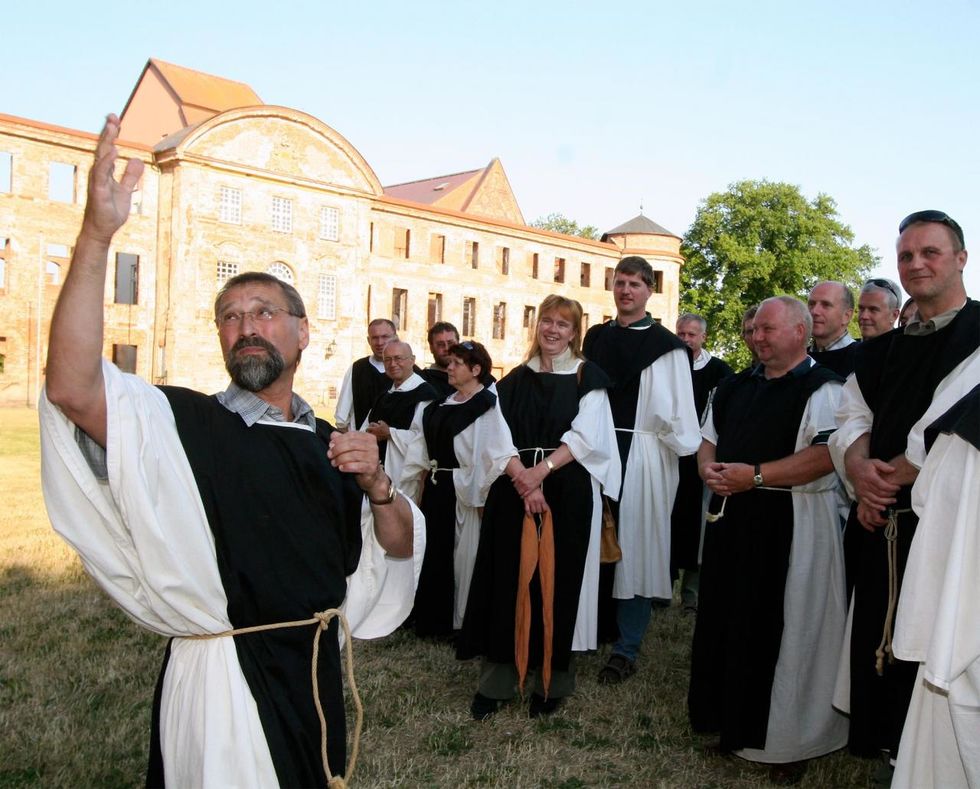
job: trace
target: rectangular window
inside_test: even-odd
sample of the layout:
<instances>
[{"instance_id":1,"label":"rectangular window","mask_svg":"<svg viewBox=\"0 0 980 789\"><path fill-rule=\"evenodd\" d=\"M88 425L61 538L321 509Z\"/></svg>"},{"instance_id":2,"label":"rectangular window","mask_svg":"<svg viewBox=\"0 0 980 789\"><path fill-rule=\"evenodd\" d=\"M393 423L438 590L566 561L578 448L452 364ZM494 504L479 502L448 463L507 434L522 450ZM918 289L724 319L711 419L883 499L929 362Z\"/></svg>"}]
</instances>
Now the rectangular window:
<instances>
[{"instance_id":1,"label":"rectangular window","mask_svg":"<svg viewBox=\"0 0 980 789\"><path fill-rule=\"evenodd\" d=\"M408 259L410 255L410 230L406 228L394 228L394 257Z\"/></svg>"},{"instance_id":2,"label":"rectangular window","mask_svg":"<svg viewBox=\"0 0 980 789\"><path fill-rule=\"evenodd\" d=\"M393 288L392 293L391 319L394 323L397 331L403 331L407 329L407 289Z\"/></svg>"},{"instance_id":3,"label":"rectangular window","mask_svg":"<svg viewBox=\"0 0 980 789\"><path fill-rule=\"evenodd\" d=\"M653 270L653 284L652 291L655 293L663 293L663 272L658 270Z\"/></svg>"},{"instance_id":4,"label":"rectangular window","mask_svg":"<svg viewBox=\"0 0 980 789\"><path fill-rule=\"evenodd\" d=\"M339 209L328 206L322 206L320 210L319 234L319 238L324 240L335 241L339 241Z\"/></svg>"},{"instance_id":5,"label":"rectangular window","mask_svg":"<svg viewBox=\"0 0 980 789\"><path fill-rule=\"evenodd\" d=\"M216 283L219 289L227 280L239 274L239 262L218 260L216 266Z\"/></svg>"},{"instance_id":6,"label":"rectangular window","mask_svg":"<svg viewBox=\"0 0 980 789\"><path fill-rule=\"evenodd\" d=\"M476 308L476 299L472 297L465 297L463 301L463 318L462 335L471 337L475 335Z\"/></svg>"},{"instance_id":7,"label":"rectangular window","mask_svg":"<svg viewBox=\"0 0 980 789\"><path fill-rule=\"evenodd\" d=\"M49 168L48 199L55 201L74 204L76 197L75 184L77 167L74 165L58 162L50 162Z\"/></svg>"},{"instance_id":8,"label":"rectangular window","mask_svg":"<svg viewBox=\"0 0 980 789\"><path fill-rule=\"evenodd\" d=\"M611 321L613 316L609 315L603 315L602 319L603 323L607 323Z\"/></svg>"},{"instance_id":9,"label":"rectangular window","mask_svg":"<svg viewBox=\"0 0 980 789\"><path fill-rule=\"evenodd\" d=\"M372 221L369 225L369 252L373 252L374 240L374 224Z\"/></svg>"},{"instance_id":10,"label":"rectangular window","mask_svg":"<svg viewBox=\"0 0 980 789\"><path fill-rule=\"evenodd\" d=\"M0 193L8 193L12 191L12 154L7 152L0 151Z\"/></svg>"},{"instance_id":11,"label":"rectangular window","mask_svg":"<svg viewBox=\"0 0 980 789\"><path fill-rule=\"evenodd\" d=\"M59 285L61 281L61 264L55 261L47 260L45 268L45 275L46 283L50 285Z\"/></svg>"},{"instance_id":12,"label":"rectangular window","mask_svg":"<svg viewBox=\"0 0 980 789\"><path fill-rule=\"evenodd\" d=\"M62 272L68 263L71 252L68 245L52 243L46 246L47 259L45 267L45 276L47 284L52 285L60 285L62 280Z\"/></svg>"},{"instance_id":13,"label":"rectangular window","mask_svg":"<svg viewBox=\"0 0 980 789\"><path fill-rule=\"evenodd\" d=\"M272 197L272 229L277 232L292 233L292 201L286 198Z\"/></svg>"},{"instance_id":14,"label":"rectangular window","mask_svg":"<svg viewBox=\"0 0 980 789\"><path fill-rule=\"evenodd\" d=\"M124 344L113 344L112 359L113 363L123 372L134 374L136 373L137 352L137 346Z\"/></svg>"},{"instance_id":15,"label":"rectangular window","mask_svg":"<svg viewBox=\"0 0 980 789\"><path fill-rule=\"evenodd\" d=\"M506 303L497 303L493 309L493 322L492 333L493 339L504 339L506 328Z\"/></svg>"},{"instance_id":16,"label":"rectangular window","mask_svg":"<svg viewBox=\"0 0 980 789\"><path fill-rule=\"evenodd\" d=\"M510 249L507 247L498 247L498 259L497 264L498 272L503 275L508 275L509 271Z\"/></svg>"},{"instance_id":17,"label":"rectangular window","mask_svg":"<svg viewBox=\"0 0 980 789\"><path fill-rule=\"evenodd\" d=\"M533 306L525 306L523 312L522 325L529 336L533 333L535 326L535 322L536 308Z\"/></svg>"},{"instance_id":18,"label":"rectangular window","mask_svg":"<svg viewBox=\"0 0 980 789\"><path fill-rule=\"evenodd\" d=\"M465 244L464 260L469 262L473 269L477 269L479 266L479 243L475 241L467 241Z\"/></svg>"},{"instance_id":19,"label":"rectangular window","mask_svg":"<svg viewBox=\"0 0 980 789\"><path fill-rule=\"evenodd\" d=\"M138 290L139 256L135 254L117 252L115 270L115 289L114 302L118 304L138 304Z\"/></svg>"},{"instance_id":20,"label":"rectangular window","mask_svg":"<svg viewBox=\"0 0 980 789\"><path fill-rule=\"evenodd\" d=\"M6 287L6 264L10 247L10 239L6 238L0 237L0 290L5 289Z\"/></svg>"},{"instance_id":21,"label":"rectangular window","mask_svg":"<svg viewBox=\"0 0 980 789\"><path fill-rule=\"evenodd\" d=\"M565 259L560 257L556 257L554 263L554 282L559 283L565 283Z\"/></svg>"},{"instance_id":22,"label":"rectangular window","mask_svg":"<svg viewBox=\"0 0 980 789\"><path fill-rule=\"evenodd\" d=\"M615 278L615 267L605 267L604 290L612 292Z\"/></svg>"},{"instance_id":23,"label":"rectangular window","mask_svg":"<svg viewBox=\"0 0 980 789\"><path fill-rule=\"evenodd\" d=\"M539 257L538 253L533 253L531 256L531 274L532 278L537 279L539 278Z\"/></svg>"},{"instance_id":24,"label":"rectangular window","mask_svg":"<svg viewBox=\"0 0 980 789\"><path fill-rule=\"evenodd\" d=\"M441 264L445 263L445 253L446 239L444 235L433 234L430 239L430 258L431 262Z\"/></svg>"},{"instance_id":25,"label":"rectangular window","mask_svg":"<svg viewBox=\"0 0 980 789\"><path fill-rule=\"evenodd\" d=\"M241 224L242 193L240 189L225 186L221 186L219 192L219 206L218 217L220 222L235 224Z\"/></svg>"},{"instance_id":26,"label":"rectangular window","mask_svg":"<svg viewBox=\"0 0 980 789\"><path fill-rule=\"evenodd\" d=\"M318 317L332 320L336 318L336 301L337 279L335 275L331 274L320 274L319 278L318 299Z\"/></svg>"},{"instance_id":27,"label":"rectangular window","mask_svg":"<svg viewBox=\"0 0 980 789\"><path fill-rule=\"evenodd\" d=\"M584 262L581 263L580 284L583 287L590 287L591 271L591 264Z\"/></svg>"},{"instance_id":28,"label":"rectangular window","mask_svg":"<svg viewBox=\"0 0 980 789\"><path fill-rule=\"evenodd\" d=\"M436 323L442 320L443 297L441 293L430 293L428 295L427 328L431 328Z\"/></svg>"}]
</instances>

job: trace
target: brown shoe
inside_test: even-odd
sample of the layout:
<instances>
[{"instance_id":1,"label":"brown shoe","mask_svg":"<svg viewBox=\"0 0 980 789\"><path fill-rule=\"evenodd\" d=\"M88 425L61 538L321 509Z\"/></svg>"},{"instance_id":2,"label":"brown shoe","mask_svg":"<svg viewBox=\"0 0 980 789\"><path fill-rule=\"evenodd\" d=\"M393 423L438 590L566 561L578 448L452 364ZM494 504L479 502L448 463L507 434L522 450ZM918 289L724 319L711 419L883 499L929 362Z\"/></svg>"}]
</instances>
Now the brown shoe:
<instances>
[{"instance_id":1,"label":"brown shoe","mask_svg":"<svg viewBox=\"0 0 980 789\"><path fill-rule=\"evenodd\" d=\"M614 653L609 658L606 664L600 671L597 676L597 680L599 684L607 685L618 684L626 680L636 672L635 663L624 656Z\"/></svg>"},{"instance_id":2,"label":"brown shoe","mask_svg":"<svg viewBox=\"0 0 980 789\"><path fill-rule=\"evenodd\" d=\"M782 786L789 786L799 784L807 770L808 764L806 760L772 765L769 771L769 779L771 783Z\"/></svg>"}]
</instances>

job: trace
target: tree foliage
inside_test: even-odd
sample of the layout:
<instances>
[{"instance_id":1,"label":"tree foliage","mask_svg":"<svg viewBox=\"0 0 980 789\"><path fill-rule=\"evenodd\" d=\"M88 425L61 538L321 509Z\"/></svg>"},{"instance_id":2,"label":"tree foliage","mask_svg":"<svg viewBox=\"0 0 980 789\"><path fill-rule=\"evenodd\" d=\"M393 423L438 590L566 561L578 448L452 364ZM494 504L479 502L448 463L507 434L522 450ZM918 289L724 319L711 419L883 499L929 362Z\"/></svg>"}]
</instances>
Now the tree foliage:
<instances>
[{"instance_id":1,"label":"tree foliage","mask_svg":"<svg viewBox=\"0 0 980 789\"><path fill-rule=\"evenodd\" d=\"M740 339L741 317L747 308L773 295L789 295L805 299L810 289L820 280L841 280L855 291L879 260L868 245L852 248L854 233L839 219L835 200L821 193L811 202L802 195L798 187L790 184L747 180L732 184L727 191L710 194L701 204L680 248L686 261L681 271L681 311L699 312L709 323L709 347L738 369L750 359Z\"/></svg>"},{"instance_id":2,"label":"tree foliage","mask_svg":"<svg viewBox=\"0 0 980 789\"><path fill-rule=\"evenodd\" d=\"M597 226L588 225L580 227L576 221L568 218L560 213L552 213L545 217L540 217L529 224L531 227L594 240L601 237Z\"/></svg>"}]
</instances>

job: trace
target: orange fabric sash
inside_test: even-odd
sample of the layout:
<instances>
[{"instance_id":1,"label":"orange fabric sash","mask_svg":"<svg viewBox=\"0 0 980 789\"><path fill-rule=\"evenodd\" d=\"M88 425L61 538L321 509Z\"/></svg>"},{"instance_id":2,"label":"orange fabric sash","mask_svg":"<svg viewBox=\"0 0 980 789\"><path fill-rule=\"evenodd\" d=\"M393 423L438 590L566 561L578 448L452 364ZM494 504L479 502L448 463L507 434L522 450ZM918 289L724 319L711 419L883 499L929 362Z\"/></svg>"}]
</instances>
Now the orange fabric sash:
<instances>
[{"instance_id":1,"label":"orange fabric sash","mask_svg":"<svg viewBox=\"0 0 980 789\"><path fill-rule=\"evenodd\" d=\"M518 672L520 690L523 695L528 665L531 618L530 584L536 568L538 572L542 598L543 642L542 679L546 699L550 685L554 617L553 610L554 598L555 562L553 524L550 510L546 510L540 517L540 527L536 526L534 514L525 513L522 530L518 592L515 616L515 662Z\"/></svg>"}]
</instances>

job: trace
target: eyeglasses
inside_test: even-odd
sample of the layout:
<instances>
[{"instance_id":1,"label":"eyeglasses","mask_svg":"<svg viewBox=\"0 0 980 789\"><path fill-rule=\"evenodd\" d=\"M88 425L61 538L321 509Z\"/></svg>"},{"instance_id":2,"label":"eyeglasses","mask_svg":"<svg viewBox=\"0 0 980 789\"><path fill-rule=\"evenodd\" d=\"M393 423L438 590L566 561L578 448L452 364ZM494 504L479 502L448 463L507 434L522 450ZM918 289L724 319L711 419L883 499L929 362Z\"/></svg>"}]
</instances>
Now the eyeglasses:
<instances>
[{"instance_id":1,"label":"eyeglasses","mask_svg":"<svg viewBox=\"0 0 980 789\"><path fill-rule=\"evenodd\" d=\"M899 232L900 234L909 226L915 223L923 222L944 224L954 232L958 239L961 247L965 247L964 234L962 229L957 222L944 212L936 210L923 210L911 214L904 218L899 225Z\"/></svg>"},{"instance_id":2,"label":"eyeglasses","mask_svg":"<svg viewBox=\"0 0 980 789\"><path fill-rule=\"evenodd\" d=\"M879 288L887 290L894 295L897 301L901 302L901 296L894 283L886 279L876 278L866 280L865 285L872 285Z\"/></svg>"},{"instance_id":3,"label":"eyeglasses","mask_svg":"<svg viewBox=\"0 0 980 789\"><path fill-rule=\"evenodd\" d=\"M245 311L230 311L222 314L217 318L216 322L221 328L235 327L240 325L247 317L254 322L269 322L280 313L285 313L296 316L286 308L276 307L263 307L255 310Z\"/></svg>"},{"instance_id":4,"label":"eyeglasses","mask_svg":"<svg viewBox=\"0 0 980 789\"><path fill-rule=\"evenodd\" d=\"M382 360L384 364L395 363L401 363L415 358L412 356L405 356L399 355L397 356L383 356Z\"/></svg>"}]
</instances>

